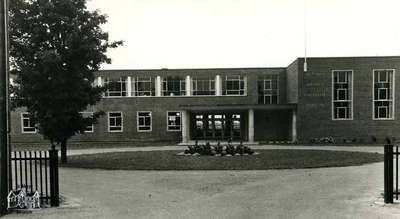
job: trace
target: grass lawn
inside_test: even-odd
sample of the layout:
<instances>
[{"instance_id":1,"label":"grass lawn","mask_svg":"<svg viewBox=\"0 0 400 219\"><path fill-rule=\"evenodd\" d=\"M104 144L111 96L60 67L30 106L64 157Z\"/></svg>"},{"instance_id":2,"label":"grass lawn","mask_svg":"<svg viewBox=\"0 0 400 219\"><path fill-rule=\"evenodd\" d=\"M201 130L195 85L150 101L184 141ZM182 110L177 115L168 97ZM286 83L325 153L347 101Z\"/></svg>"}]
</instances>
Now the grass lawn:
<instances>
[{"instance_id":1,"label":"grass lawn","mask_svg":"<svg viewBox=\"0 0 400 219\"><path fill-rule=\"evenodd\" d=\"M383 161L383 155L375 153L337 151L315 150L255 150L261 154L257 155L224 157L204 156L177 156L178 151L161 151L139 152L126 152L106 153L86 155L78 155L69 157L68 164L61 165L65 167L98 169L119 170L256 170L279 169L291 169L308 168L329 167L350 166Z\"/></svg>"}]
</instances>

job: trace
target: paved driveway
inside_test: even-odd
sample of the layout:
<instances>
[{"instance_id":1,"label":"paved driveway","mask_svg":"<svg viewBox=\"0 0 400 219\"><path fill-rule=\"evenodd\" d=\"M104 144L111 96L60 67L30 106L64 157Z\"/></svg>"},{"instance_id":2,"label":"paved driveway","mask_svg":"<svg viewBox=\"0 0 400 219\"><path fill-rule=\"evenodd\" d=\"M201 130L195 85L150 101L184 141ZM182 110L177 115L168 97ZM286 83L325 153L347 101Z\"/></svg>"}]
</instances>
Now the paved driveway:
<instances>
[{"instance_id":1,"label":"paved driveway","mask_svg":"<svg viewBox=\"0 0 400 219\"><path fill-rule=\"evenodd\" d=\"M376 163L357 167L285 170L251 171L119 171L73 169L61 169L61 191L67 198L67 203L59 209L46 209L27 215L18 215L14 214L4 217L9 218L308 218L400 218L400 206L384 206L380 204L383 181L382 171L383 163Z\"/></svg>"},{"instance_id":2,"label":"paved driveway","mask_svg":"<svg viewBox=\"0 0 400 219\"><path fill-rule=\"evenodd\" d=\"M289 170L245 171L116 171L60 168L60 188L67 201L58 209L46 209L28 214L12 214L3 218L135 218L310 218L400 218L400 205L383 206L381 195L383 187L383 163L375 163L361 166L349 167ZM357 149L361 151L382 152L381 148L367 147ZM86 151L86 153L99 153L98 149ZM342 150L354 150L350 147L341 147ZM323 149L336 150L331 147L324 147ZM315 149L307 146L302 149ZM272 148L272 146L259 146Z\"/></svg>"}]
</instances>

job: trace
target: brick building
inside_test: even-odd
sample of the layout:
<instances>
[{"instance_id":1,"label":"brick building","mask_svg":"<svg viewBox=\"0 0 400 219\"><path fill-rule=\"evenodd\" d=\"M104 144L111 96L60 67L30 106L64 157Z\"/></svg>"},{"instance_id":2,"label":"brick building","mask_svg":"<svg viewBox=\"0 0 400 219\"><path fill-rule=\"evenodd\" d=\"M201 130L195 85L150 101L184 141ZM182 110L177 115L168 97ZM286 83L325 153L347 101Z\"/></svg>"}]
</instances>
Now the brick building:
<instances>
[{"instance_id":1,"label":"brick building","mask_svg":"<svg viewBox=\"0 0 400 219\"><path fill-rule=\"evenodd\" d=\"M400 122L395 115L399 106L399 89L395 85L400 79L395 73L400 67L400 57L343 57L339 58L307 58L308 70L304 71L304 58L299 58L287 67L276 68L176 69L141 70L106 70L97 72L95 84L103 86L107 84L109 88L100 102L95 106L86 110L85 115L101 109L106 115L99 119L98 123L88 127L85 135L75 136L70 142L102 144L153 142L177 142L188 143L197 140L241 140L249 143L269 141L297 141L306 143L315 138L332 137L338 142L358 142L367 143L377 141L382 141L386 138L400 138ZM11 139L14 144L22 144L44 141L36 131L23 109L19 109L11 113L12 126Z\"/></svg>"}]
</instances>

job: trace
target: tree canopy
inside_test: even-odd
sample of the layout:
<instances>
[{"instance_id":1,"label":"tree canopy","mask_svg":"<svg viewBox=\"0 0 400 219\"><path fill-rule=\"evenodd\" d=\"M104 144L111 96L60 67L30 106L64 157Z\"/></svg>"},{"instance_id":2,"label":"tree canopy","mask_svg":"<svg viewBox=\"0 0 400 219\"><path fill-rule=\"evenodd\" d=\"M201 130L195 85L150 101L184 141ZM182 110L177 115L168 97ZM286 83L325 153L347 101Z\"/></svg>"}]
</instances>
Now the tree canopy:
<instances>
[{"instance_id":1,"label":"tree canopy","mask_svg":"<svg viewBox=\"0 0 400 219\"><path fill-rule=\"evenodd\" d=\"M98 70L102 63L110 63L111 61L106 54L107 50L122 45L122 41L116 41L110 42L108 33L102 30L101 25L107 22L107 16L97 11L91 11L86 8L86 0L12 0L10 4L10 42L11 74L16 76L13 99L16 106L25 107L36 124L39 132L53 144L65 142L75 134L83 132L86 126L96 121L100 113L96 112L93 117L86 118L80 113L100 100L104 88L99 87L94 85L94 72Z\"/></svg>"}]
</instances>

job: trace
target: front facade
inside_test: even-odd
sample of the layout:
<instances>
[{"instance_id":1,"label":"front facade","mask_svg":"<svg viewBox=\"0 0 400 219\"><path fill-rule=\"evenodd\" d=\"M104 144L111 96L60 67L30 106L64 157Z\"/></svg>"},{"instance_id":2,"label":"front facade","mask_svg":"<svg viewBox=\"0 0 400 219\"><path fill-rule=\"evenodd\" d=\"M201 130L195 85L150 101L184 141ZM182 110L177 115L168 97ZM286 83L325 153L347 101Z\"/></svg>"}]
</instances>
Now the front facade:
<instances>
[{"instance_id":1,"label":"front facade","mask_svg":"<svg viewBox=\"0 0 400 219\"><path fill-rule=\"evenodd\" d=\"M302 142L306 143L317 138L332 137L337 142L380 142L387 138L400 138L400 133L396 130L400 125L400 120L396 117L399 107L397 84L400 80L397 72L400 68L400 57L347 57L345 58L307 58L308 70L304 71L304 59L299 58L287 67L281 68L175 69L147 70L106 70L97 72L94 84L109 87L101 101L95 106L81 113L88 116L94 112L100 110L105 112L105 116L99 119L98 123L87 128L86 134L75 136L71 141L76 143L111 144L121 143L136 144L147 142L176 142L189 143L195 140L220 141L243 141L248 143L278 141ZM12 126L11 131L11 141L15 144L44 142L22 108L11 113Z\"/></svg>"}]
</instances>

